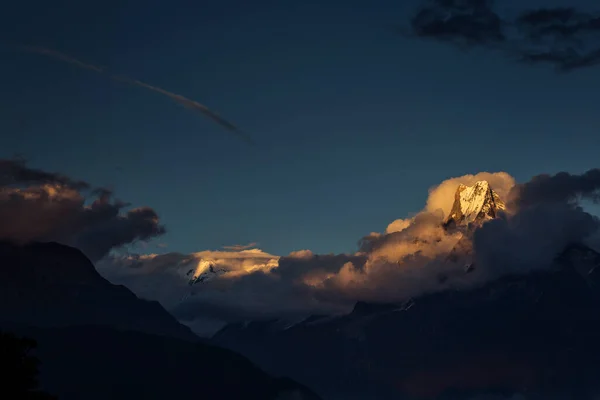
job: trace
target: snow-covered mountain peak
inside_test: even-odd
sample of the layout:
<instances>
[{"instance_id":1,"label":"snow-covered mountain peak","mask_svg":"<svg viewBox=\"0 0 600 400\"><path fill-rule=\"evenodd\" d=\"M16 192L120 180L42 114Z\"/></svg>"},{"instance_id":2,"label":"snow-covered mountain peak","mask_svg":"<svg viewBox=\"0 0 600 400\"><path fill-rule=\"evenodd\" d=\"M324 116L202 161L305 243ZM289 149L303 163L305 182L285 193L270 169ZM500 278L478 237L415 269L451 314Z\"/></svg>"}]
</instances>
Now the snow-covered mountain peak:
<instances>
[{"instance_id":1,"label":"snow-covered mountain peak","mask_svg":"<svg viewBox=\"0 0 600 400\"><path fill-rule=\"evenodd\" d=\"M197 263L195 268L188 268L187 272L188 282L191 285L198 283L206 282L215 278L225 276L232 277L246 274L261 270L268 271L279 266L279 257L270 254L258 249L248 249L240 251L207 251L194 254L194 258Z\"/></svg>"},{"instance_id":2,"label":"snow-covered mountain peak","mask_svg":"<svg viewBox=\"0 0 600 400\"><path fill-rule=\"evenodd\" d=\"M454 204L448 217L447 222L452 222L463 225L475 222L482 222L486 220L495 218L499 210L505 210L505 204L493 190L487 181L478 181L473 186L459 185L455 194Z\"/></svg>"}]
</instances>

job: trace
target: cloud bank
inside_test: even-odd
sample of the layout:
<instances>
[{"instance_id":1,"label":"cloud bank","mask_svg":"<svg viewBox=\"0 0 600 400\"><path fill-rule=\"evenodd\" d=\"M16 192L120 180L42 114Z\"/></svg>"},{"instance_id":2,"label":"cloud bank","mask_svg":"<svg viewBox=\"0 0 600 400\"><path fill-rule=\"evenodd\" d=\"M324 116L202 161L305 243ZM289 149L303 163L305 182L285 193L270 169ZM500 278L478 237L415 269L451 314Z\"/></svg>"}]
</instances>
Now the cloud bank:
<instances>
[{"instance_id":1,"label":"cloud bank","mask_svg":"<svg viewBox=\"0 0 600 400\"><path fill-rule=\"evenodd\" d=\"M558 71L567 72L582 68L596 66L600 61L600 16L569 7L530 9L522 11L516 18L510 19L502 16L494 8L493 0L430 0L420 7L410 19L409 36L436 40L457 45L465 49L476 47L483 47L500 51L513 60L529 64L548 64L554 66Z\"/></svg>"},{"instance_id":2,"label":"cloud bank","mask_svg":"<svg viewBox=\"0 0 600 400\"><path fill-rule=\"evenodd\" d=\"M570 244L582 242L598 236L600 224L598 218L589 214L577 204L580 199L598 200L600 184L600 170L592 170L580 175L562 173L552 176L540 175L523 184L516 184L514 179L506 172L482 173L448 179L431 189L424 209L412 217L393 221L383 233L371 233L360 240L357 251L351 254L329 255L314 254L309 250L298 250L280 258L255 249L249 250L234 246L227 251L203 252L186 255L174 253L124 258L108 257L98 264L99 271L111 281L125 284L141 296L160 300L178 319L200 331L207 326L216 327L228 322L256 319L284 318L292 321L313 314L336 314L350 311L357 301L378 302L401 302L424 293L474 286L508 273L523 273L550 266L558 255ZM498 218L485 223L474 232L472 240L466 241L462 232L446 230L443 225L452 205L458 184L471 185L480 180L487 180L502 199L506 199L508 210ZM190 284L190 278L206 272L211 264L213 268L212 279ZM449 256L455 250L468 250L456 260L451 260ZM475 270L465 270L466 263L475 263Z\"/></svg>"},{"instance_id":3,"label":"cloud bank","mask_svg":"<svg viewBox=\"0 0 600 400\"><path fill-rule=\"evenodd\" d=\"M350 311L357 301L378 302L400 302L425 293L477 285L508 273L522 273L548 267L569 244L586 242L592 245L600 245L600 221L579 205L581 200L600 202L600 170L594 169L581 174L539 175L520 185L506 172L482 173L448 179L431 188L424 208L412 217L398 219L390 223L383 233L371 233L360 240L356 253L320 255L304 248L281 257L254 248L255 244L226 246L221 250L188 254L174 253L119 256L113 251L136 242L150 240L166 232L153 209L146 207L135 208L115 198L109 190L92 187L89 183L60 174L31 168L21 160L0 160L0 239L20 242L37 241L55 241L78 247L94 261L100 273L115 283L125 284L141 297L158 300L183 322L200 332L213 330L228 322L270 318L300 319L310 314L336 314ZM454 194L460 184L471 185L480 180L487 180L500 197L506 200L508 211L476 229L471 240L465 241L464 233L443 228L454 200ZM473 262L476 270L466 273L465 264ZM457 261L449 257L457 248L460 254Z\"/></svg>"},{"instance_id":4,"label":"cloud bank","mask_svg":"<svg viewBox=\"0 0 600 400\"><path fill-rule=\"evenodd\" d=\"M31 241L55 241L80 248L89 258L95 261L107 255L110 251L138 241L148 240L165 233L165 228L159 224L157 212L148 207L130 208L128 204L113 198L113 193L105 189L94 189L87 182L75 180L63 175L29 168L23 160L0 160L0 235L0 239L23 243Z\"/></svg>"}]
</instances>

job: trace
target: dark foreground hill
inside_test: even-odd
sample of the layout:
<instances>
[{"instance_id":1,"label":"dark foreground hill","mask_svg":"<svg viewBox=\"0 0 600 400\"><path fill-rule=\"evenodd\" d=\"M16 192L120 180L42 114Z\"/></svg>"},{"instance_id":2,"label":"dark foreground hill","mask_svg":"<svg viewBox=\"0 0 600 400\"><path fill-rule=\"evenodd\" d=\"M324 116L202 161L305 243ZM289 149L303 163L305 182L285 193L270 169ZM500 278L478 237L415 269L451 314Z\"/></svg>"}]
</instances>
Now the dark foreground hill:
<instances>
[{"instance_id":1,"label":"dark foreground hill","mask_svg":"<svg viewBox=\"0 0 600 400\"><path fill-rule=\"evenodd\" d=\"M125 287L111 284L99 275L90 261L78 250L55 243L37 243L22 246L0 242L0 330L34 339L37 343L35 354L41 362L39 366L41 389L63 400L197 399L233 399L280 400L289 399L309 400L319 399L310 390L288 379L272 377L261 370L244 357L232 351L206 344L176 320L159 303L141 300Z\"/></svg>"},{"instance_id":2,"label":"dark foreground hill","mask_svg":"<svg viewBox=\"0 0 600 400\"><path fill-rule=\"evenodd\" d=\"M198 339L189 328L181 324L157 302L140 299L124 286L114 285L102 277L88 258L79 250L55 243L36 243L20 246L5 242L0 242L0 321L51 327L79 325L99 325L174 337L194 341Z\"/></svg>"},{"instance_id":3,"label":"dark foreground hill","mask_svg":"<svg viewBox=\"0 0 600 400\"><path fill-rule=\"evenodd\" d=\"M121 331L106 327L88 327L37 328L12 327L12 331L24 336L34 338L37 342L36 356L41 360L39 380L41 389L56 396L61 400L150 399L254 399L259 400L295 398L300 399L319 399L307 389L286 378L273 378L255 366L246 358L229 350L200 343L191 343L183 340L131 331Z\"/></svg>"}]
</instances>

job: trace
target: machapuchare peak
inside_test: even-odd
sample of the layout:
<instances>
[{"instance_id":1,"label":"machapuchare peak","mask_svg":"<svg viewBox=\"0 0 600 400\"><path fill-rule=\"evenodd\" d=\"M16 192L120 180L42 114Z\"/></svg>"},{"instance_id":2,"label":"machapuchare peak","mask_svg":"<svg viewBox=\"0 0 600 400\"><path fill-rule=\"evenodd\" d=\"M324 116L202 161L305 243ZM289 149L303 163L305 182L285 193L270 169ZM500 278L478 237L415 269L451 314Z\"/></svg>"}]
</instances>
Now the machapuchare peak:
<instances>
[{"instance_id":1,"label":"machapuchare peak","mask_svg":"<svg viewBox=\"0 0 600 400\"><path fill-rule=\"evenodd\" d=\"M500 198L487 181L478 181L472 186L460 184L456 191L453 206L447 219L446 224L467 225L474 223L481 223L490 219L496 218L498 212L506 209L505 203Z\"/></svg>"}]
</instances>

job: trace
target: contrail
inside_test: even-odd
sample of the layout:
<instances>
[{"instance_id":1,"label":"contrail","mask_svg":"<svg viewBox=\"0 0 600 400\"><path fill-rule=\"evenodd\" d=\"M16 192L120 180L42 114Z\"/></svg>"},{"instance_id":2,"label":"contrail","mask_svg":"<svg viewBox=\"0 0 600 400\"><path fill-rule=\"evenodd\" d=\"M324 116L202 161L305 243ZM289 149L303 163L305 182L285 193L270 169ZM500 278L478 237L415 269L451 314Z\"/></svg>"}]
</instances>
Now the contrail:
<instances>
[{"instance_id":1,"label":"contrail","mask_svg":"<svg viewBox=\"0 0 600 400\"><path fill-rule=\"evenodd\" d=\"M216 113L212 111L205 106L195 101L182 96L134 79L123 76L111 76L111 78L115 80L144 88L164 95L176 102L189 109L201 112L202 113L220 125L233 132L239 137L251 144L255 144L252 138L240 131L238 127L226 120Z\"/></svg>"},{"instance_id":2,"label":"contrail","mask_svg":"<svg viewBox=\"0 0 600 400\"><path fill-rule=\"evenodd\" d=\"M48 56L70 63L74 65L100 73L101 73L105 70L103 68L89 64L84 63L80 61L65 54L52 50L34 46L21 46L20 48L24 51L35 53Z\"/></svg>"},{"instance_id":3,"label":"contrail","mask_svg":"<svg viewBox=\"0 0 600 400\"><path fill-rule=\"evenodd\" d=\"M250 144L255 144L254 140L249 136L243 132L236 126L205 106L195 101L182 96L137 80L132 79L125 76L120 76L108 74L109 78L119 82L127 83L127 84L144 88L159 93L168 97L172 100L189 109L200 112L215 122L233 133ZM20 50L47 56L102 74L106 72L105 68L85 63L66 54L53 50L41 47L33 46L17 46Z\"/></svg>"}]
</instances>

